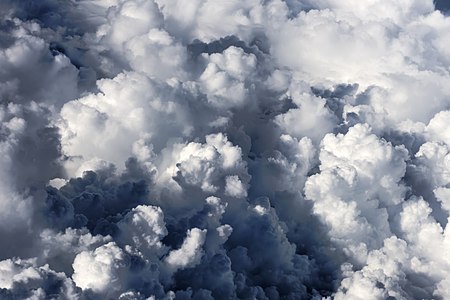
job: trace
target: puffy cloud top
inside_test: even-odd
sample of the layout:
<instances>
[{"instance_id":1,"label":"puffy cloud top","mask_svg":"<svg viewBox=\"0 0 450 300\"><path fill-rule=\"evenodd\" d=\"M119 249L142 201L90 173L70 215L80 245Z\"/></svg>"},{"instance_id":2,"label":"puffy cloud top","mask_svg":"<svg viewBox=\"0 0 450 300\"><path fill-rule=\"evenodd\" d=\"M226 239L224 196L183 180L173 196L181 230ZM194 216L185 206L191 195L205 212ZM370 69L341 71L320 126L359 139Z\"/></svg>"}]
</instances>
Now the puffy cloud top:
<instances>
[{"instance_id":1,"label":"puffy cloud top","mask_svg":"<svg viewBox=\"0 0 450 300\"><path fill-rule=\"evenodd\" d=\"M0 3L0 269L0 299L424 299L450 299L449 233L450 201L450 139L449 120L450 18L442 0L384 0L348 1L328 0L206 1L154 0L17 1L5 0Z\"/></svg>"}]
</instances>

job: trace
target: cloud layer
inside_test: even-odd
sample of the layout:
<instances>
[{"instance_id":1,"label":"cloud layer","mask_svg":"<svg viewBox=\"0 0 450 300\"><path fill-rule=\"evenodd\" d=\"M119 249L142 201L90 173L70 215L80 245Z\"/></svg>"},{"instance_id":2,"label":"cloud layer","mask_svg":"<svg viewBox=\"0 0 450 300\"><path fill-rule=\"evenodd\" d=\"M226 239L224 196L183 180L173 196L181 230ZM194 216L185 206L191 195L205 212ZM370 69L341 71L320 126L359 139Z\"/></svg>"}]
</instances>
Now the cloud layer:
<instances>
[{"instance_id":1,"label":"cloud layer","mask_svg":"<svg viewBox=\"0 0 450 300\"><path fill-rule=\"evenodd\" d=\"M430 0L379 0L353 1L321 0L215 1L144 0L6 1L0 3L0 239L0 299L431 299L450 299L450 234L447 229L450 207L450 85L449 18L443 3Z\"/></svg>"}]
</instances>

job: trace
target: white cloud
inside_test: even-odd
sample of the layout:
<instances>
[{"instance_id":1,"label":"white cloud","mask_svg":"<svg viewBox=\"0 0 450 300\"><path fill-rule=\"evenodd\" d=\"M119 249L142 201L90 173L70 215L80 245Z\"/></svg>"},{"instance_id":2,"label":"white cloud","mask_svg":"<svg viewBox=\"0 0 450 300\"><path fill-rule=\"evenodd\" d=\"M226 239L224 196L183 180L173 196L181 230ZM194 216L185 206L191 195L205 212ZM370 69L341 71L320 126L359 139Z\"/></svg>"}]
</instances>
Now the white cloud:
<instances>
[{"instance_id":1,"label":"white cloud","mask_svg":"<svg viewBox=\"0 0 450 300\"><path fill-rule=\"evenodd\" d=\"M126 254L119 248L115 244L111 242L89 252L84 251L77 255L72 266L74 270L73 279L76 285L84 289L91 289L96 292L109 294L115 291L119 291L123 288L121 282L124 278L126 274ZM114 288L111 290L110 284L114 281Z\"/></svg>"},{"instance_id":2,"label":"white cloud","mask_svg":"<svg viewBox=\"0 0 450 300\"><path fill-rule=\"evenodd\" d=\"M48 297L58 297L70 299L75 299L80 296L73 283L70 279L66 277L64 273L58 273L51 270L48 265L36 266L35 260L25 260L14 258L0 261L0 287L9 291L9 294L3 294L3 296L10 298L26 297L28 299L44 299Z\"/></svg>"},{"instance_id":3,"label":"white cloud","mask_svg":"<svg viewBox=\"0 0 450 300\"><path fill-rule=\"evenodd\" d=\"M133 209L127 214L124 217L118 224L120 232L120 236L118 240L125 245L133 246L141 252L148 255L150 253L157 256L161 255L165 249L160 240L167 234L167 230L165 226L163 213L161 209L156 207L140 205Z\"/></svg>"},{"instance_id":4,"label":"white cloud","mask_svg":"<svg viewBox=\"0 0 450 300\"><path fill-rule=\"evenodd\" d=\"M193 267L200 263L203 253L202 247L205 241L207 230L201 230L197 228L192 229L187 231L187 235L180 249L174 250L169 253L166 259L166 262L170 268L174 270L187 268L188 267Z\"/></svg>"},{"instance_id":5,"label":"white cloud","mask_svg":"<svg viewBox=\"0 0 450 300\"><path fill-rule=\"evenodd\" d=\"M406 169L407 152L403 147L395 147L372 134L368 126L359 124L349 129L346 135L340 134L336 136L332 134L327 135L323 140L320 155L320 173L309 177L305 186L306 197L314 202L313 210L330 229L330 235L344 250L351 257L360 263L366 260L367 251L380 247L383 240L391 235L389 220L389 207L399 204L403 201L406 189L400 183Z\"/></svg>"},{"instance_id":6,"label":"white cloud","mask_svg":"<svg viewBox=\"0 0 450 300\"><path fill-rule=\"evenodd\" d=\"M320 299L449 298L449 242L448 235L450 167L449 100L450 18L434 9L433 0L351 0L185 1L173 0L3 1L0 5L0 238L0 298L18 298L219 299Z\"/></svg>"}]
</instances>

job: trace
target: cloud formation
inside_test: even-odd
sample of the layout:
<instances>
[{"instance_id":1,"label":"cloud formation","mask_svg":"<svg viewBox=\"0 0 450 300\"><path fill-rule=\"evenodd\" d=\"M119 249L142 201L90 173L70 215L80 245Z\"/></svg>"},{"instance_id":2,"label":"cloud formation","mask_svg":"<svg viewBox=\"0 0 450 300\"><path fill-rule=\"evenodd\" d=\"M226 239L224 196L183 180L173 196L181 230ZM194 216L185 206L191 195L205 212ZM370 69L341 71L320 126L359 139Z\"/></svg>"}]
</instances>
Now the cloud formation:
<instances>
[{"instance_id":1,"label":"cloud formation","mask_svg":"<svg viewBox=\"0 0 450 300\"><path fill-rule=\"evenodd\" d=\"M294 0L242 1L117 0L5 1L0 4L0 235L0 298L10 299L446 299L450 298L450 247L448 225L450 210L450 143L449 122L450 21L443 2L428 0L380 1Z\"/></svg>"}]
</instances>

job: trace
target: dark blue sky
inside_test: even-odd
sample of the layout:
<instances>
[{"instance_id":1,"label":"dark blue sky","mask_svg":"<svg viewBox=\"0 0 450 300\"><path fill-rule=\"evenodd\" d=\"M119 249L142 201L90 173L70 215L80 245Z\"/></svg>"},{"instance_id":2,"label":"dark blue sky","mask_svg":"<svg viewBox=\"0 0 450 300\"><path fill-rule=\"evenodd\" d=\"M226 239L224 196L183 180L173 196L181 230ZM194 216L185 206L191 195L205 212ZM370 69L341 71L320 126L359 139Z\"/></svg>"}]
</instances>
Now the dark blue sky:
<instances>
[{"instance_id":1,"label":"dark blue sky","mask_svg":"<svg viewBox=\"0 0 450 300\"><path fill-rule=\"evenodd\" d=\"M436 8L443 11L447 11L447 13L450 9L450 0L435 0Z\"/></svg>"}]
</instances>

